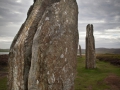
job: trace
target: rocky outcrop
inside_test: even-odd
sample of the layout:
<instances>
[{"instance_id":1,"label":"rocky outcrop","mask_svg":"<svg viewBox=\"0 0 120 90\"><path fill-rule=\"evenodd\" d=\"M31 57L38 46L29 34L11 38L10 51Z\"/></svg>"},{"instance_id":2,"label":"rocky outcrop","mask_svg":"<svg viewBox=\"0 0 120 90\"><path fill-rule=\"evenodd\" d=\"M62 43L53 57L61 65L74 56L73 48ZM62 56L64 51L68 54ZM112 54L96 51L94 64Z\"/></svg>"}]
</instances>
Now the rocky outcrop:
<instances>
[{"instance_id":1,"label":"rocky outcrop","mask_svg":"<svg viewBox=\"0 0 120 90\"><path fill-rule=\"evenodd\" d=\"M18 33L14 39L10 49L9 58L9 65L8 90L73 90L74 88L74 82L76 70L76 58L77 54L78 36L78 31L77 29L78 27L77 23L78 19L78 9L76 1L77 0L33 0L35 1L33 5L30 8L28 12L28 16L26 20L22 26L21 27Z\"/></svg>"},{"instance_id":2,"label":"rocky outcrop","mask_svg":"<svg viewBox=\"0 0 120 90\"><path fill-rule=\"evenodd\" d=\"M93 25L88 24L86 28L86 68L91 69L91 68L95 68L96 67L95 62L96 57L95 52L95 42L93 34Z\"/></svg>"}]
</instances>

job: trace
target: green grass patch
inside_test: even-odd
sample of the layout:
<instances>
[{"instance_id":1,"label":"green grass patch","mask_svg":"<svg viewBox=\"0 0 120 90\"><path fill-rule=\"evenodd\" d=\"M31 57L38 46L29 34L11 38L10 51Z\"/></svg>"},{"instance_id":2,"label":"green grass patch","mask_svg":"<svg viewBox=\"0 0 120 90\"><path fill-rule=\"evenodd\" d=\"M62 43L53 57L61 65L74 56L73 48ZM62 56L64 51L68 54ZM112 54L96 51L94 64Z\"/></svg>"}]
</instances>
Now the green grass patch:
<instances>
[{"instance_id":1,"label":"green grass patch","mask_svg":"<svg viewBox=\"0 0 120 90\"><path fill-rule=\"evenodd\" d=\"M111 74L116 74L114 75L120 76L120 68L116 66L111 65L111 64L106 62L102 62L98 60L96 62L96 67L98 68L94 69L86 69L85 66L85 57L83 56L82 58L78 58L77 61L77 75L75 81L75 90L103 90L108 89L111 87L107 85L104 81L104 80L107 76Z\"/></svg>"},{"instance_id":2,"label":"green grass patch","mask_svg":"<svg viewBox=\"0 0 120 90\"><path fill-rule=\"evenodd\" d=\"M7 90L7 78L5 77L2 78L1 76L0 81L0 90Z\"/></svg>"},{"instance_id":3,"label":"green grass patch","mask_svg":"<svg viewBox=\"0 0 120 90\"><path fill-rule=\"evenodd\" d=\"M107 62L105 62L97 60L96 63L96 67L98 68L94 69L86 69L85 66L85 58L83 55L82 57L78 57L77 60L77 73L75 81L75 90L113 90L109 88L111 88L110 85L106 84L104 80L105 80L105 78L109 76L111 74L113 74L120 77L120 67L116 66L113 65ZM0 90L7 90L7 78L5 77L0 77ZM7 71L7 69L6 67L4 71Z\"/></svg>"}]
</instances>

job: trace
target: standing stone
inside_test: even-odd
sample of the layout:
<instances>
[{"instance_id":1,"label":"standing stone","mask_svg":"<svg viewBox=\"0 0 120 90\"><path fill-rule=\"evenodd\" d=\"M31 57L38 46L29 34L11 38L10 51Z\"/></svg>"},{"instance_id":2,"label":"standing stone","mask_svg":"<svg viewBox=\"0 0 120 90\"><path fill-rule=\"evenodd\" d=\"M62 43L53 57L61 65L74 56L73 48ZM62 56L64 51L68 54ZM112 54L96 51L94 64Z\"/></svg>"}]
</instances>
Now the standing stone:
<instances>
[{"instance_id":1,"label":"standing stone","mask_svg":"<svg viewBox=\"0 0 120 90\"><path fill-rule=\"evenodd\" d=\"M95 52L95 42L93 34L93 25L91 24L92 25L88 24L86 28L86 68L91 69L96 67L95 62L96 57Z\"/></svg>"},{"instance_id":2,"label":"standing stone","mask_svg":"<svg viewBox=\"0 0 120 90\"><path fill-rule=\"evenodd\" d=\"M79 56L82 57L81 46L79 44Z\"/></svg>"},{"instance_id":3,"label":"standing stone","mask_svg":"<svg viewBox=\"0 0 120 90\"><path fill-rule=\"evenodd\" d=\"M77 5L76 0L34 0L34 3L30 8L28 12L28 16L26 20L21 27L18 33L14 39L11 46L9 56L9 69L8 86L8 90L74 90L74 81L76 73L76 59L77 55L78 35L78 9Z\"/></svg>"}]
</instances>

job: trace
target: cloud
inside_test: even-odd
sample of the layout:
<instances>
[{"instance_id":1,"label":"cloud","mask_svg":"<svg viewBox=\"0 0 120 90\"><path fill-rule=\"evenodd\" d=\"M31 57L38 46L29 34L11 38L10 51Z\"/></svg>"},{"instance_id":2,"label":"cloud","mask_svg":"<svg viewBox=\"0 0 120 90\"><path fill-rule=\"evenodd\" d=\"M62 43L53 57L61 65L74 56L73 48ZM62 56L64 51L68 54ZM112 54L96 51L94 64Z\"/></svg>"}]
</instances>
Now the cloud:
<instances>
[{"instance_id":1,"label":"cloud","mask_svg":"<svg viewBox=\"0 0 120 90\"><path fill-rule=\"evenodd\" d=\"M1 37L0 35L0 48L2 48L6 49L10 48L10 45L13 40L13 37Z\"/></svg>"},{"instance_id":2,"label":"cloud","mask_svg":"<svg viewBox=\"0 0 120 90\"><path fill-rule=\"evenodd\" d=\"M27 16L27 12L30 6L31 4L32 6L33 0L28 0L30 1L26 0L1 0L0 3L0 48L9 48L11 43L13 39L17 33L22 24L25 20Z\"/></svg>"},{"instance_id":3,"label":"cloud","mask_svg":"<svg viewBox=\"0 0 120 90\"><path fill-rule=\"evenodd\" d=\"M24 0L24 3L22 0L15 0L17 1L9 0L3 0L1 1L0 2L0 16L3 18L0 18L0 21L3 23L0 23L0 27L1 26L8 24L10 22L16 22L14 23L24 22L25 19L27 15L27 11L30 6L30 0L29 2L25 2L28 0ZM19 1L19 3L17 2Z\"/></svg>"},{"instance_id":4,"label":"cloud","mask_svg":"<svg viewBox=\"0 0 120 90\"><path fill-rule=\"evenodd\" d=\"M20 3L22 2L22 0L18 0L15 2Z\"/></svg>"},{"instance_id":5,"label":"cloud","mask_svg":"<svg viewBox=\"0 0 120 90\"><path fill-rule=\"evenodd\" d=\"M0 42L9 42L13 41L13 37L0 37Z\"/></svg>"},{"instance_id":6,"label":"cloud","mask_svg":"<svg viewBox=\"0 0 120 90\"><path fill-rule=\"evenodd\" d=\"M94 25L94 32L96 47L102 47L100 46L107 47L111 47L116 48L114 47L118 48L119 47L120 49L120 36L119 38L120 32L120 8L119 10L120 6L120 0L96 0L98 1L94 0L77 0L78 5L79 9L79 18L78 22L79 36L80 38L79 43L82 44L82 48L85 48L85 35L87 34L83 32L86 32L86 27L88 23L89 25L89 23Z\"/></svg>"},{"instance_id":7,"label":"cloud","mask_svg":"<svg viewBox=\"0 0 120 90\"><path fill-rule=\"evenodd\" d=\"M99 24L95 24L94 27L94 34L96 46L97 48L103 46L101 47L106 47L113 48L111 47L115 48L119 48L120 42L120 27L115 27L117 26L110 28L109 25ZM86 31L86 27L85 29L86 25L87 24L80 24L82 25L78 25L82 27L79 27L79 43L83 45L81 45L83 49L84 47L85 49L85 43ZM101 29L100 27L101 25Z\"/></svg>"},{"instance_id":8,"label":"cloud","mask_svg":"<svg viewBox=\"0 0 120 90\"><path fill-rule=\"evenodd\" d=\"M105 23L105 20L89 20L91 19L82 21L79 20L78 22L79 24L84 23L88 23L88 20L90 24L91 23Z\"/></svg>"},{"instance_id":9,"label":"cloud","mask_svg":"<svg viewBox=\"0 0 120 90\"><path fill-rule=\"evenodd\" d=\"M120 0L77 0L78 5L79 9L78 25L79 35L79 43L81 44L82 48L85 48L85 44L86 28L87 24L91 23L92 24L94 25L94 32L96 47L107 47L120 48L120 8ZM12 40L18 31L22 24L25 20L27 16L27 12L30 6L33 2L33 0L1 0L0 3L0 48L7 48L7 47L9 48L12 41Z\"/></svg>"},{"instance_id":10,"label":"cloud","mask_svg":"<svg viewBox=\"0 0 120 90\"><path fill-rule=\"evenodd\" d=\"M120 8L119 10L120 6L120 1L118 0L113 0L115 1L111 0L107 1L109 0L98 0L100 1L92 0L84 0L86 1L80 0L76 0L78 1L79 9L79 19L81 22L88 21L88 24L91 20L96 21L97 24L99 20L100 21L103 21L107 23L113 23L117 22L120 23L120 16L119 18L120 12ZM94 21L93 23L95 23Z\"/></svg>"}]
</instances>

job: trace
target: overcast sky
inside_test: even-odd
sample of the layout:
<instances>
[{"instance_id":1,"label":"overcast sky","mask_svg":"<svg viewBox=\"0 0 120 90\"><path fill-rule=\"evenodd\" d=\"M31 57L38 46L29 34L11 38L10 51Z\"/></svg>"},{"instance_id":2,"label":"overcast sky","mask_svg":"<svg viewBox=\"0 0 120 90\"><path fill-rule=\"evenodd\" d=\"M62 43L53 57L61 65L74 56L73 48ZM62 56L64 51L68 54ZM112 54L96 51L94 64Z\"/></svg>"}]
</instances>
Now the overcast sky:
<instances>
[{"instance_id":1,"label":"overcast sky","mask_svg":"<svg viewBox=\"0 0 120 90\"><path fill-rule=\"evenodd\" d=\"M86 27L89 23L94 25L94 32L95 42L96 48L102 47L109 48L120 48L120 0L77 0L78 5L79 9L78 29L79 31L79 43L83 49L84 47L85 49L85 43ZM9 48L12 41L14 37L17 33L20 27L25 20L27 15L27 12L30 6L33 2L33 0L0 0L0 48Z\"/></svg>"}]
</instances>

